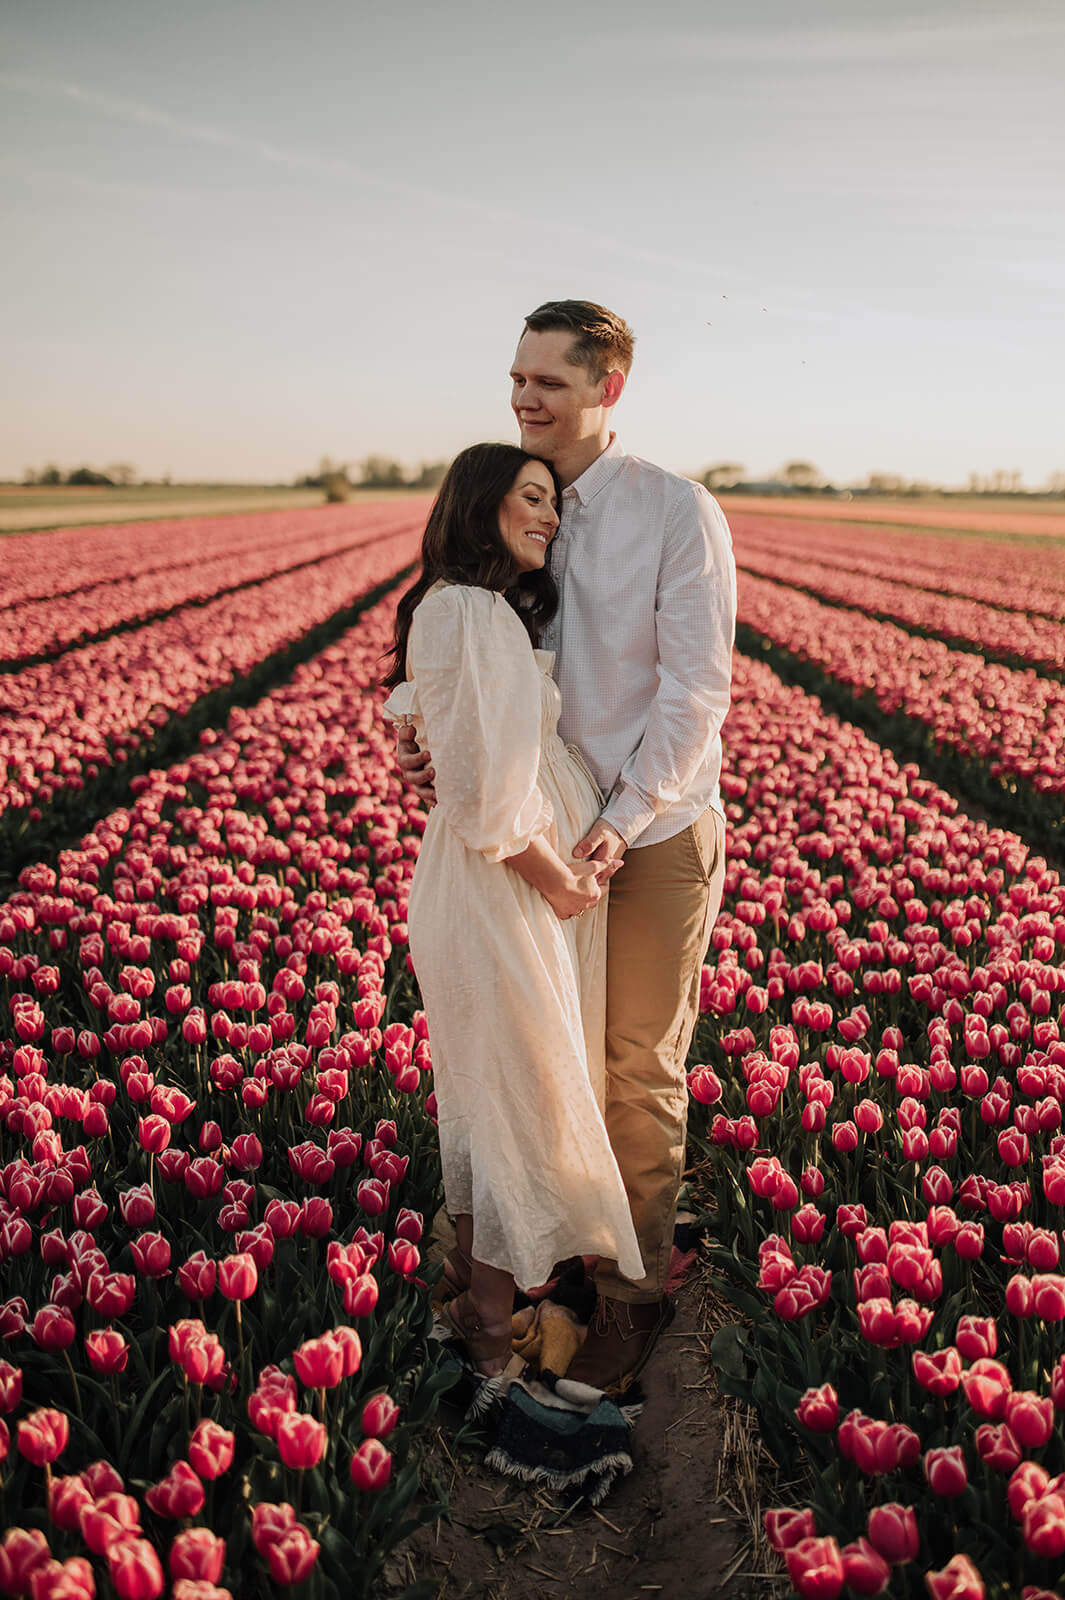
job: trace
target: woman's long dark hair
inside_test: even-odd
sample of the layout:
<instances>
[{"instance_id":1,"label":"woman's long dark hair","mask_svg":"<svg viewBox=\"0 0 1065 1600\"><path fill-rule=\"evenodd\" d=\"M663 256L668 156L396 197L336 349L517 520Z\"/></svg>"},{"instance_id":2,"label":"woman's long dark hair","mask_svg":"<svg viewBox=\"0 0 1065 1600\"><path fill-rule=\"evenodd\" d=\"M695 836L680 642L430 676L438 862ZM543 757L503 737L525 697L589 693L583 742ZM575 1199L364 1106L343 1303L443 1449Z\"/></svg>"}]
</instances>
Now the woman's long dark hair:
<instances>
[{"instance_id":1,"label":"woman's long dark hair","mask_svg":"<svg viewBox=\"0 0 1065 1600\"><path fill-rule=\"evenodd\" d=\"M446 475L428 517L421 549L422 571L397 606L393 649L384 658L391 664L382 682L391 689L406 677L406 648L414 609L437 580L501 591L525 626L534 645L558 606L558 588L547 566L532 572L521 572L499 530L499 509L524 464L538 458L512 444L484 443L468 447L455 458ZM558 506L561 510L561 488L551 463L543 462L554 481Z\"/></svg>"}]
</instances>

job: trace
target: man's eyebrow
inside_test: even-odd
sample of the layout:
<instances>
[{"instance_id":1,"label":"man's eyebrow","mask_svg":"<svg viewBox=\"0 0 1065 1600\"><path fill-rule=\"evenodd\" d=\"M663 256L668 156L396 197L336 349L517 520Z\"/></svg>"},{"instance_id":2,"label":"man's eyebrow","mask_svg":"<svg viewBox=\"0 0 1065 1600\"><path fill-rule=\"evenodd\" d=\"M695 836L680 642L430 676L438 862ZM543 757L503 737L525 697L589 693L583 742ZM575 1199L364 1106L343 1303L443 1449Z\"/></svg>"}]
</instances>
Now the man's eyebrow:
<instances>
[{"instance_id":1,"label":"man's eyebrow","mask_svg":"<svg viewBox=\"0 0 1065 1600\"><path fill-rule=\"evenodd\" d=\"M553 372L549 373L526 373L513 366L508 374L512 379L520 376L536 378L542 381L548 381L558 383L565 383L566 379L562 375Z\"/></svg>"}]
</instances>

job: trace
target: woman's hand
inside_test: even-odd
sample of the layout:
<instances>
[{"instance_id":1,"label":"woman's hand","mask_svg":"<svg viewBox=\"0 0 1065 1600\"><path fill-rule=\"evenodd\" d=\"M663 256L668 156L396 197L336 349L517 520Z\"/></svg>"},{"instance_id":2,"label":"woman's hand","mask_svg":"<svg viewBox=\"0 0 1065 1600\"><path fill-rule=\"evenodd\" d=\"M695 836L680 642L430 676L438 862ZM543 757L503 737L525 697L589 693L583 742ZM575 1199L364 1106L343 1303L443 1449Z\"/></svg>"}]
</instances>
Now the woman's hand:
<instances>
[{"instance_id":1,"label":"woman's hand","mask_svg":"<svg viewBox=\"0 0 1065 1600\"><path fill-rule=\"evenodd\" d=\"M581 915L601 899L605 885L623 863L620 859L607 861L597 860L564 862L543 835L539 835L521 852L506 859L508 865L543 895L561 920Z\"/></svg>"},{"instance_id":2,"label":"woman's hand","mask_svg":"<svg viewBox=\"0 0 1065 1600\"><path fill-rule=\"evenodd\" d=\"M396 729L396 760L405 781L419 798L431 808L437 802L433 783L435 776L430 753L418 747L413 726L403 725Z\"/></svg>"},{"instance_id":3,"label":"woman's hand","mask_svg":"<svg viewBox=\"0 0 1065 1600\"><path fill-rule=\"evenodd\" d=\"M560 920L581 916L586 911L596 905L602 897L606 883L621 865L621 861L575 861L568 870L568 881L544 893Z\"/></svg>"}]
</instances>

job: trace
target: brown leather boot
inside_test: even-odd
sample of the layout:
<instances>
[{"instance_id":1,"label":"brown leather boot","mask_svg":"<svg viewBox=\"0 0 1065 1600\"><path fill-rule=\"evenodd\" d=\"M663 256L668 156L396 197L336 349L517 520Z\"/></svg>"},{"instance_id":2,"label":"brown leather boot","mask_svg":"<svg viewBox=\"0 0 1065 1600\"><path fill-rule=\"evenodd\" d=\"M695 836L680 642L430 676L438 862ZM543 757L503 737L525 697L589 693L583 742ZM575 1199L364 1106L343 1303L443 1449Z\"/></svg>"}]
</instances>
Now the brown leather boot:
<instances>
[{"instance_id":1,"label":"brown leather boot","mask_svg":"<svg viewBox=\"0 0 1065 1600\"><path fill-rule=\"evenodd\" d=\"M611 1395L622 1395L642 1369L650 1355L658 1335L674 1318L674 1305L668 1298L648 1303L630 1303L600 1295L583 1345L566 1371L566 1378L600 1389Z\"/></svg>"}]
</instances>

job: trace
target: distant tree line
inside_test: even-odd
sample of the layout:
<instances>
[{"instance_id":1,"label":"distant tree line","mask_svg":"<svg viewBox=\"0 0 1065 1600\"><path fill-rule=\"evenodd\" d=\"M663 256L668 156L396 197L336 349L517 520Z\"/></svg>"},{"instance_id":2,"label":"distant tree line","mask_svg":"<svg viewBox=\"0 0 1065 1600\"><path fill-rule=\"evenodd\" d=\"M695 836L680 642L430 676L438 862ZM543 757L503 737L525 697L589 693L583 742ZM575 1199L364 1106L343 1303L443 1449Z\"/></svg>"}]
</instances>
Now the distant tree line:
<instances>
[{"instance_id":1,"label":"distant tree line","mask_svg":"<svg viewBox=\"0 0 1065 1600\"><path fill-rule=\"evenodd\" d=\"M1065 495L1065 472L1052 473L1042 490L1025 489L1020 471L999 470L986 475L970 474L965 489L953 489L926 480L909 480L897 473L870 472L863 483L836 486L808 460L791 460L769 479L759 480L749 478L744 464L730 461L716 463L693 476L713 492L724 491L741 494L792 494L799 493L907 496L964 494L969 495L1018 496L1038 495L1055 497Z\"/></svg>"},{"instance_id":2,"label":"distant tree line","mask_svg":"<svg viewBox=\"0 0 1065 1600\"><path fill-rule=\"evenodd\" d=\"M424 462L411 471L395 459L381 455L370 455L356 466L351 463L334 463L330 457L323 457L316 471L296 479L296 486L319 488L325 491L328 500L340 501L346 499L352 488L432 491L440 485L447 470L448 461Z\"/></svg>"},{"instance_id":3,"label":"distant tree line","mask_svg":"<svg viewBox=\"0 0 1065 1600\"><path fill-rule=\"evenodd\" d=\"M117 463L101 471L84 465L65 473L57 465L49 464L39 469L26 468L22 481L28 486L77 486L126 487L135 482L137 476L135 467L126 463Z\"/></svg>"}]
</instances>

